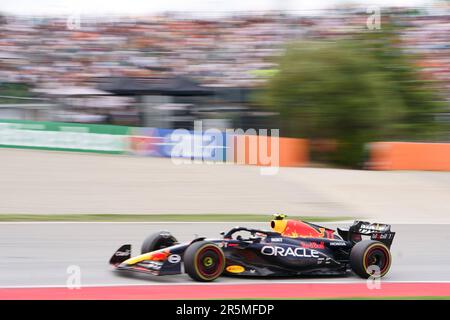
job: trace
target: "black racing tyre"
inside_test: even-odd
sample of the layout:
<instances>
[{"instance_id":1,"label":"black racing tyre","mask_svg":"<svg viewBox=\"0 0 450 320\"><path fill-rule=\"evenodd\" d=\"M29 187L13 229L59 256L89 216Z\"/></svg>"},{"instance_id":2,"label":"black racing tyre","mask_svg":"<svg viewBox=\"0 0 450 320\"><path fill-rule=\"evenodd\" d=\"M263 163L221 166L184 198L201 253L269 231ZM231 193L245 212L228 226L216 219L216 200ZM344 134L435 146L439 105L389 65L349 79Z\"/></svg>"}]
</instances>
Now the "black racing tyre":
<instances>
[{"instance_id":1,"label":"black racing tyre","mask_svg":"<svg viewBox=\"0 0 450 320\"><path fill-rule=\"evenodd\" d=\"M219 277L223 273L225 265L225 257L223 251L218 246L213 243L204 241L199 241L192 244L187 248L184 254L184 266L186 272L193 280L205 282L212 281Z\"/></svg>"},{"instance_id":2,"label":"black racing tyre","mask_svg":"<svg viewBox=\"0 0 450 320\"><path fill-rule=\"evenodd\" d=\"M382 277L386 275L390 268L392 259L389 248L381 242L372 240L365 240L357 243L352 249L350 255L350 264L353 271L359 276L366 279L370 277Z\"/></svg>"},{"instance_id":3,"label":"black racing tyre","mask_svg":"<svg viewBox=\"0 0 450 320\"><path fill-rule=\"evenodd\" d=\"M150 252L168 247L173 245L177 243L177 241L175 237L173 237L170 233L166 232L158 232L160 233L155 233L148 236L144 241L141 247L141 252L142 254Z\"/></svg>"}]
</instances>

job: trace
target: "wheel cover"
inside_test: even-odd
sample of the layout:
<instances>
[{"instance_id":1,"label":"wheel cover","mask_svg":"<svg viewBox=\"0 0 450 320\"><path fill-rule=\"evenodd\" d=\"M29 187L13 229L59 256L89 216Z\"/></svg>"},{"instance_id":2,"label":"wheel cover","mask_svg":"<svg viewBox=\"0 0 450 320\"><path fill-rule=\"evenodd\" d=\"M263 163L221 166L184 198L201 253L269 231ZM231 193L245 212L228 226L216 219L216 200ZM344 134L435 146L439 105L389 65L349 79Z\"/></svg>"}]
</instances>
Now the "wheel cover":
<instances>
[{"instance_id":1,"label":"wheel cover","mask_svg":"<svg viewBox=\"0 0 450 320\"><path fill-rule=\"evenodd\" d=\"M216 277L220 275L223 269L224 263L223 255L219 248L212 246L206 246L198 251L196 258L196 268L198 272L201 277L207 279L211 279Z\"/></svg>"},{"instance_id":2,"label":"wheel cover","mask_svg":"<svg viewBox=\"0 0 450 320\"><path fill-rule=\"evenodd\" d=\"M367 273L373 276L375 271L371 272L367 269L372 266L377 266L379 269L380 276L383 276L388 270L390 266L391 260L390 254L388 250L385 246L379 245L374 245L367 250L365 255L364 262L364 266Z\"/></svg>"}]
</instances>

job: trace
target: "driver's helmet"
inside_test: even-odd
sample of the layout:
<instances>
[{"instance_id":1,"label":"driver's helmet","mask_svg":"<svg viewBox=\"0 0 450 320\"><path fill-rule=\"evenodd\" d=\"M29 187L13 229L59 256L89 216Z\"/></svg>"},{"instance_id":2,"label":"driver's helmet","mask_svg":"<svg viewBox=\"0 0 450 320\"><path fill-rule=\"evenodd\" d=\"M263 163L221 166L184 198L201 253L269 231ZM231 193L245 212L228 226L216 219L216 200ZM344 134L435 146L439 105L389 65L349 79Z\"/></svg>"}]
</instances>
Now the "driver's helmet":
<instances>
[{"instance_id":1,"label":"driver's helmet","mask_svg":"<svg viewBox=\"0 0 450 320\"><path fill-rule=\"evenodd\" d=\"M274 216L274 220L282 220L286 218L288 216L284 214L277 213L277 214L272 215Z\"/></svg>"}]
</instances>

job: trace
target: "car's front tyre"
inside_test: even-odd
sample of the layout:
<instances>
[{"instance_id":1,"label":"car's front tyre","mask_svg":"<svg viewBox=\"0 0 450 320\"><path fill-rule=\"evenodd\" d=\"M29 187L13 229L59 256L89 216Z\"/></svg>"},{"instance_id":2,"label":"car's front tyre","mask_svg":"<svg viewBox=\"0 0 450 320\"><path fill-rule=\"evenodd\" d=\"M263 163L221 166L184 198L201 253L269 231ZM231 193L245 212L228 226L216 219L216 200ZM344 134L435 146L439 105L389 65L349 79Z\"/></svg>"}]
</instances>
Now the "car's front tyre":
<instances>
[{"instance_id":1,"label":"car's front tyre","mask_svg":"<svg viewBox=\"0 0 450 320\"><path fill-rule=\"evenodd\" d=\"M160 233L155 233L148 236L144 241L141 248L141 254L142 254L154 251L168 247L169 247L177 243L178 243L176 238L169 233L167 232L158 232Z\"/></svg>"},{"instance_id":2,"label":"car's front tyre","mask_svg":"<svg viewBox=\"0 0 450 320\"><path fill-rule=\"evenodd\" d=\"M225 266L225 257L223 251L218 246L213 243L204 241L199 241L192 244L187 248L184 254L184 265L186 273L193 279L197 281L207 282L215 280L223 273Z\"/></svg>"}]
</instances>

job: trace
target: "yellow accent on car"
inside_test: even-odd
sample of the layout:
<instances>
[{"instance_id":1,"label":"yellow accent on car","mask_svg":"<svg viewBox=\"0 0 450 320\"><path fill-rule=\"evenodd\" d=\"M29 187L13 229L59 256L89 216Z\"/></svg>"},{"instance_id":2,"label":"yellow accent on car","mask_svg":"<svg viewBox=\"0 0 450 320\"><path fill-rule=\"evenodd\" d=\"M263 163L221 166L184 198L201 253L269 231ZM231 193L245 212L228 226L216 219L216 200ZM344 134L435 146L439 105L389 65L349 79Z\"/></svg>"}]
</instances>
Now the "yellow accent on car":
<instances>
[{"instance_id":1,"label":"yellow accent on car","mask_svg":"<svg viewBox=\"0 0 450 320\"><path fill-rule=\"evenodd\" d=\"M241 266L237 265L231 265L227 267L226 270L227 271L231 273L241 273L245 271L245 268Z\"/></svg>"},{"instance_id":2,"label":"yellow accent on car","mask_svg":"<svg viewBox=\"0 0 450 320\"><path fill-rule=\"evenodd\" d=\"M152 257L152 253L146 253L135 257L133 257L124 261L123 263L130 265L135 264L142 261L147 260L148 260Z\"/></svg>"},{"instance_id":3,"label":"yellow accent on car","mask_svg":"<svg viewBox=\"0 0 450 320\"><path fill-rule=\"evenodd\" d=\"M194 263L194 267L197 275L204 280L211 280L207 278L208 277L203 276L201 272L199 271L197 263ZM205 244L197 250L194 257L194 261L197 261L199 253L206 247L211 246L211 244ZM219 249L222 257L221 257L223 261L225 261L225 257L222 250ZM217 275L220 275L224 269L225 263L223 263L222 266L222 271ZM214 277L217 278L218 276Z\"/></svg>"},{"instance_id":4,"label":"yellow accent on car","mask_svg":"<svg viewBox=\"0 0 450 320\"><path fill-rule=\"evenodd\" d=\"M203 262L204 265L208 267L212 265L213 263L213 259L210 257L206 257Z\"/></svg>"}]
</instances>

